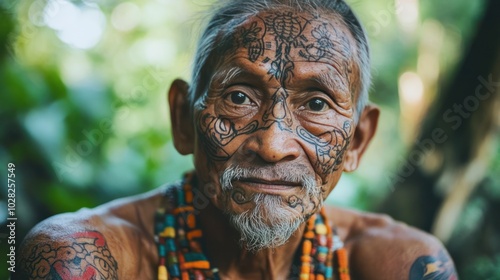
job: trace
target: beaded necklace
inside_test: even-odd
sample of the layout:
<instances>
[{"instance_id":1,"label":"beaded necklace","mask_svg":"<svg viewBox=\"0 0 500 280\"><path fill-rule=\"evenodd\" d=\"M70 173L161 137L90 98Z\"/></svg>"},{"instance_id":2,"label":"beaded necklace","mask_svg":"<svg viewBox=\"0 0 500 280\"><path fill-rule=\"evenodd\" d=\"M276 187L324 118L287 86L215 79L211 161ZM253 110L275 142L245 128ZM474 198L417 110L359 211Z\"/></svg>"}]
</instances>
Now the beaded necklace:
<instances>
[{"instance_id":1,"label":"beaded necklace","mask_svg":"<svg viewBox=\"0 0 500 280\"><path fill-rule=\"evenodd\" d=\"M218 268L211 267L209 260L203 252L202 243L203 232L196 225L195 209L192 204L193 200L192 183L193 173L186 173L181 186L171 187L167 189L162 205L157 211L155 219L155 239L158 249L159 257L158 280L219 280ZM298 277L292 272L289 279L312 280L330 280L335 279L350 280L347 253L342 242L334 230L329 226L323 208L320 213L313 215L307 222L302 244L302 254L300 258L300 271Z\"/></svg>"}]
</instances>

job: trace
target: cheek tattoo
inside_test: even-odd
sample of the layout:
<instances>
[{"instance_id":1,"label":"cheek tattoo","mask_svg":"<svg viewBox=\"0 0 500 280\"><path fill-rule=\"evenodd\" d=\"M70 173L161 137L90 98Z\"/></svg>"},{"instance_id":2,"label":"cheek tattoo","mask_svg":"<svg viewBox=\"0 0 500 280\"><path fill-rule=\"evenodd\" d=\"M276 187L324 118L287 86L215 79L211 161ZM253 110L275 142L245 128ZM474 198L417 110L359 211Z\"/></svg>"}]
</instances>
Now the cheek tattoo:
<instances>
[{"instance_id":1,"label":"cheek tattoo","mask_svg":"<svg viewBox=\"0 0 500 280\"><path fill-rule=\"evenodd\" d=\"M230 158L230 154L223 149L228 144L235 138L240 135L246 134L250 134L258 130L258 122L254 120L241 129L238 130L233 122L228 118L214 116L209 113L200 113L198 119L200 136L204 144L204 148L208 157L216 161L224 161Z\"/></svg>"},{"instance_id":2,"label":"cheek tattoo","mask_svg":"<svg viewBox=\"0 0 500 280\"><path fill-rule=\"evenodd\" d=\"M239 136L251 134L260 130L264 130L276 124L280 130L292 133L314 148L316 157L313 167L319 175L325 176L339 169L344 154L350 144L351 136L351 121L347 120L339 127L313 134L301 125L296 125L294 130L293 115L288 104L289 94L287 86L292 78L295 65L294 59L301 58L306 61L313 62L323 62L331 64L336 77L343 77L335 81L346 82L350 85L349 77L352 72L351 53L348 40L343 32L335 29L332 24L315 17L308 19L292 12L275 12L262 16L255 16L250 23L237 28L232 37L230 47L223 52L228 55L244 48L249 61L257 63L263 63L269 66L267 74L281 85L269 99L271 103L263 113L260 119L254 119L249 124L236 125L234 116L217 115L215 110L221 101L213 101L205 98L197 113L198 129L210 165L217 161L227 161L234 153L228 152L226 146ZM302 206L303 200L297 197L289 197L288 204L292 207ZM248 198L240 193L233 193L232 197L238 203L246 203ZM275 51L271 56L265 55ZM339 88L345 86L338 84Z\"/></svg>"},{"instance_id":3,"label":"cheek tattoo","mask_svg":"<svg viewBox=\"0 0 500 280\"><path fill-rule=\"evenodd\" d=\"M341 163L345 152L350 143L351 135L351 121L345 121L342 129L335 128L331 131L328 131L318 136L312 134L301 126L297 127L297 133L301 139L302 139L315 147L317 160L315 168L320 171L321 175L326 175L334 171L338 170L339 166Z\"/></svg>"},{"instance_id":4,"label":"cheek tattoo","mask_svg":"<svg viewBox=\"0 0 500 280\"><path fill-rule=\"evenodd\" d=\"M247 203L251 201L253 197L249 198L247 196L244 191L238 188L233 188L231 191L231 198L238 204L243 204Z\"/></svg>"}]
</instances>

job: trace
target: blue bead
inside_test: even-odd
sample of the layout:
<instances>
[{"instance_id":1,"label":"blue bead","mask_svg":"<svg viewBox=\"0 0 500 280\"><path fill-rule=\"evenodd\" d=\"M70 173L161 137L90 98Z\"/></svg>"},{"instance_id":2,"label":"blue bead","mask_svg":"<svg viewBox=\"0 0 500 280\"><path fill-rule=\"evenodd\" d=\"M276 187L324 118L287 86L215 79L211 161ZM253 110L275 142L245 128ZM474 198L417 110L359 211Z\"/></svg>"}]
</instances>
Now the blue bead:
<instances>
[{"instance_id":1,"label":"blue bead","mask_svg":"<svg viewBox=\"0 0 500 280\"><path fill-rule=\"evenodd\" d=\"M186 253L184 255L186 263L187 262L203 260L206 260L206 258L204 254L202 253Z\"/></svg>"},{"instance_id":2,"label":"blue bead","mask_svg":"<svg viewBox=\"0 0 500 280\"><path fill-rule=\"evenodd\" d=\"M322 263L317 264L315 265L315 269L316 273L325 274L325 272L326 266Z\"/></svg>"},{"instance_id":3,"label":"blue bead","mask_svg":"<svg viewBox=\"0 0 500 280\"><path fill-rule=\"evenodd\" d=\"M163 223L159 222L158 221L155 225L155 232L158 233L163 231L164 227Z\"/></svg>"},{"instance_id":4,"label":"blue bead","mask_svg":"<svg viewBox=\"0 0 500 280\"><path fill-rule=\"evenodd\" d=\"M323 246L318 246L317 248L317 252L320 253L326 253L324 254L328 253L328 251L327 247Z\"/></svg>"},{"instance_id":5,"label":"blue bead","mask_svg":"<svg viewBox=\"0 0 500 280\"><path fill-rule=\"evenodd\" d=\"M169 239L166 240L166 249L169 251L176 251L176 248L174 240L169 238Z\"/></svg>"},{"instance_id":6,"label":"blue bead","mask_svg":"<svg viewBox=\"0 0 500 280\"><path fill-rule=\"evenodd\" d=\"M322 217L319 215L318 214L315 220L315 224L324 224L323 221Z\"/></svg>"},{"instance_id":7,"label":"blue bead","mask_svg":"<svg viewBox=\"0 0 500 280\"><path fill-rule=\"evenodd\" d=\"M160 257L162 257L166 256L166 250L165 245L161 244L158 247Z\"/></svg>"},{"instance_id":8,"label":"blue bead","mask_svg":"<svg viewBox=\"0 0 500 280\"><path fill-rule=\"evenodd\" d=\"M179 242L180 247L185 248L189 248L189 244L188 240L184 239Z\"/></svg>"},{"instance_id":9,"label":"blue bead","mask_svg":"<svg viewBox=\"0 0 500 280\"><path fill-rule=\"evenodd\" d=\"M180 277L180 270L178 266L179 265L172 265L168 267L169 269L169 271L172 277Z\"/></svg>"},{"instance_id":10,"label":"blue bead","mask_svg":"<svg viewBox=\"0 0 500 280\"><path fill-rule=\"evenodd\" d=\"M179 190L177 193L177 199L178 205L183 205L185 204L184 199L184 194L182 190Z\"/></svg>"},{"instance_id":11,"label":"blue bead","mask_svg":"<svg viewBox=\"0 0 500 280\"><path fill-rule=\"evenodd\" d=\"M166 215L165 216L165 223L166 227L175 227L175 219L174 215L168 214Z\"/></svg>"},{"instance_id":12,"label":"blue bead","mask_svg":"<svg viewBox=\"0 0 500 280\"><path fill-rule=\"evenodd\" d=\"M331 278L333 274L333 270L332 267L326 267L325 272L325 278Z\"/></svg>"}]
</instances>

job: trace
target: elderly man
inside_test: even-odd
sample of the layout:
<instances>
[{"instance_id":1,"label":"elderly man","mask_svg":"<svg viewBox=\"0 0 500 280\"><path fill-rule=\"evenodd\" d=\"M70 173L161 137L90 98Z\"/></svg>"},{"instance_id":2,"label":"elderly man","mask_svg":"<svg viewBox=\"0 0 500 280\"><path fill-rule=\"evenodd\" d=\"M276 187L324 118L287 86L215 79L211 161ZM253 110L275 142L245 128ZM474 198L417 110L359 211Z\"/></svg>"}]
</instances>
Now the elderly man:
<instances>
[{"instance_id":1,"label":"elderly man","mask_svg":"<svg viewBox=\"0 0 500 280\"><path fill-rule=\"evenodd\" d=\"M454 266L443 246L433 237L384 216L325 206L323 202L337 184L342 172L355 170L376 129L379 113L376 107L367 104L367 94L370 82L368 46L362 27L348 6L341 0L288 1L284 0L236 0L217 6L201 38L196 56L191 87L182 80L175 80L168 92L175 148L182 154L194 154L195 171L184 176L182 182L140 196L118 200L94 209L56 216L41 223L32 230L23 244L20 279L349 279L457 279Z\"/></svg>"}]
</instances>

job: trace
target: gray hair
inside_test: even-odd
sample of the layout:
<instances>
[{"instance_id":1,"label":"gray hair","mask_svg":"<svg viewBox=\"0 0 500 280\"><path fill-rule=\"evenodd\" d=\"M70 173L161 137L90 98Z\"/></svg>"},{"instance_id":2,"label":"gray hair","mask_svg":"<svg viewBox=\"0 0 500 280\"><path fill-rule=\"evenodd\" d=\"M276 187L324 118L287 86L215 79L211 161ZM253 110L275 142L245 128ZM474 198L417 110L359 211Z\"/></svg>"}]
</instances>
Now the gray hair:
<instances>
[{"instance_id":1,"label":"gray hair","mask_svg":"<svg viewBox=\"0 0 500 280\"><path fill-rule=\"evenodd\" d=\"M339 15L355 40L357 46L355 51L354 62L359 71L360 84L353 86L358 92L352 92L353 100L356 100L356 107L355 122L368 102L368 93L371 82L369 48L366 34L358 19L349 6L342 0L220 0L211 13L211 17L199 41L193 65L191 85L189 96L192 108L197 100L207 89L212 78L214 69L221 63L224 52L231 47L230 37L233 32L232 28L245 20L249 17L263 11L284 8L291 8L300 12L305 11L315 14L325 12Z\"/></svg>"}]
</instances>

